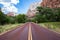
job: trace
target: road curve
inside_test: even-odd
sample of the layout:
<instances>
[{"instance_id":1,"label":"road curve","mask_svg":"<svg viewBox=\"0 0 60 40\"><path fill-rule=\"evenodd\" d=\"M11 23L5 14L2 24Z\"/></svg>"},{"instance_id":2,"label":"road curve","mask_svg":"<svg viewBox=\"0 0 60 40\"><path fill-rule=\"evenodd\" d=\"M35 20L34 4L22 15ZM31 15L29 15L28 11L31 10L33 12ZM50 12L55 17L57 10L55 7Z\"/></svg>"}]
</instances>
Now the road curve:
<instances>
[{"instance_id":1,"label":"road curve","mask_svg":"<svg viewBox=\"0 0 60 40\"><path fill-rule=\"evenodd\" d=\"M60 34L58 34L54 32L44 28L34 23L31 23L32 29L32 36L33 40L60 40Z\"/></svg>"},{"instance_id":2,"label":"road curve","mask_svg":"<svg viewBox=\"0 0 60 40\"><path fill-rule=\"evenodd\" d=\"M11 31L0 36L0 40L28 40L28 34L27 36L28 32L28 28L29 24L28 26L29 23L27 23L24 25L23 26Z\"/></svg>"}]
</instances>

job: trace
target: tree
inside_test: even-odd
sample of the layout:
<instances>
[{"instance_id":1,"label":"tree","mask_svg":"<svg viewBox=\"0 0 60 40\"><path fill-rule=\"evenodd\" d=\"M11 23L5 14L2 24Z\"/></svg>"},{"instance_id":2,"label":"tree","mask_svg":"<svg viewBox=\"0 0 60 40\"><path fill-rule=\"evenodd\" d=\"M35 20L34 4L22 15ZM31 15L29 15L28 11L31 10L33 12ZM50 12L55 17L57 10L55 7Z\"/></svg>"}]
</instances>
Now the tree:
<instances>
[{"instance_id":1,"label":"tree","mask_svg":"<svg viewBox=\"0 0 60 40\"><path fill-rule=\"evenodd\" d=\"M2 25L6 23L6 16L1 10L0 12L0 25Z\"/></svg>"},{"instance_id":2,"label":"tree","mask_svg":"<svg viewBox=\"0 0 60 40\"><path fill-rule=\"evenodd\" d=\"M39 22L37 23L44 22L51 22L54 21L52 22L59 21L60 21L60 8L55 8L57 9L52 8L42 7L38 7L36 8L37 10L37 14L36 12L35 20Z\"/></svg>"},{"instance_id":3,"label":"tree","mask_svg":"<svg viewBox=\"0 0 60 40\"><path fill-rule=\"evenodd\" d=\"M16 21L19 23L25 23L26 22L26 18L25 14L20 14L16 16Z\"/></svg>"}]
</instances>

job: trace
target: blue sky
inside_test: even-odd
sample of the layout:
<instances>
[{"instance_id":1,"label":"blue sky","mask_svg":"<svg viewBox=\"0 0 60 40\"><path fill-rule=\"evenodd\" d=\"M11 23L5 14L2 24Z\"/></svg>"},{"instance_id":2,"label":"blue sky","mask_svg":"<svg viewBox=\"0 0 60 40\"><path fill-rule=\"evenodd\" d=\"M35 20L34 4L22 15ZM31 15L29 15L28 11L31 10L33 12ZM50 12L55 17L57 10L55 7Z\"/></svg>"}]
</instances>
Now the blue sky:
<instances>
[{"instance_id":1,"label":"blue sky","mask_svg":"<svg viewBox=\"0 0 60 40\"><path fill-rule=\"evenodd\" d=\"M10 5L9 4L8 5L6 5L10 0L9 1L5 1L6 0L0 1L3 2L3 3L0 3L0 7L2 7L3 10L5 10L3 12L8 12L9 9L10 11L12 10L13 11L13 9L12 8L15 8L15 10L17 13L26 13L32 3L35 3L35 2L41 2L41 0L18 0L18 1L16 0L15 2L10 2ZM12 4L12 8L11 8L11 4ZM7 11L6 11L6 8L8 9ZM5 3L4 5L3 3ZM8 2L6 3L6 2ZM4 2L3 2L4 1ZM17 1L17 2L16 1ZM9 7L9 8L8 7ZM10 9L9 8L10 8ZM10 9L11 9L11 10Z\"/></svg>"}]
</instances>

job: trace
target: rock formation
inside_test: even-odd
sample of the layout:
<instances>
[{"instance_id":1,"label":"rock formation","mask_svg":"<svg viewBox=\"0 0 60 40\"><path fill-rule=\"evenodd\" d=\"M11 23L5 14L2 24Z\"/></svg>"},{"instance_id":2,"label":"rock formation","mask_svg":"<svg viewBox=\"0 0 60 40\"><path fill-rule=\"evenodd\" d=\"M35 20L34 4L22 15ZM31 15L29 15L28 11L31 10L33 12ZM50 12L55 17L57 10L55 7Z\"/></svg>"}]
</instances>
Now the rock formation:
<instances>
[{"instance_id":1,"label":"rock formation","mask_svg":"<svg viewBox=\"0 0 60 40\"><path fill-rule=\"evenodd\" d=\"M55 8L60 8L60 0L42 0L41 6L44 7Z\"/></svg>"}]
</instances>

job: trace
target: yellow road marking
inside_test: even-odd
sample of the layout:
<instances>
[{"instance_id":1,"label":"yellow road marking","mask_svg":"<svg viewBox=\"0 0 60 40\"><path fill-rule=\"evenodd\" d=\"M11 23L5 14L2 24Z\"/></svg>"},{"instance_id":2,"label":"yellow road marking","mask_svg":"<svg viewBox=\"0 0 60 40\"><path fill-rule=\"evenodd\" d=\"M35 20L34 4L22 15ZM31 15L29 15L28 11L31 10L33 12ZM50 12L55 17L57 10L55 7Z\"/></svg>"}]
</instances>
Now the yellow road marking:
<instances>
[{"instance_id":1,"label":"yellow road marking","mask_svg":"<svg viewBox=\"0 0 60 40\"><path fill-rule=\"evenodd\" d=\"M32 40L32 33L31 28L31 24L29 24L29 28L28 35L28 40Z\"/></svg>"}]
</instances>

